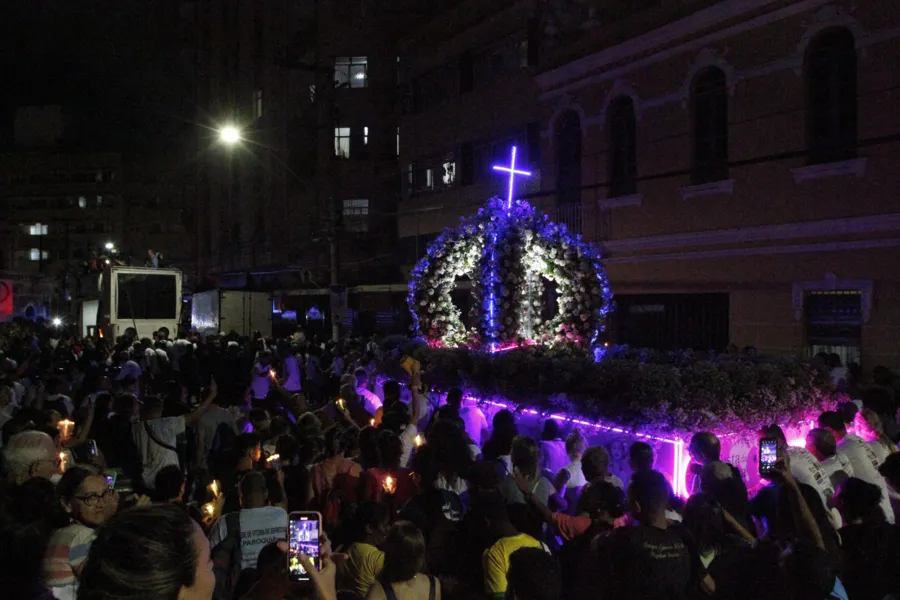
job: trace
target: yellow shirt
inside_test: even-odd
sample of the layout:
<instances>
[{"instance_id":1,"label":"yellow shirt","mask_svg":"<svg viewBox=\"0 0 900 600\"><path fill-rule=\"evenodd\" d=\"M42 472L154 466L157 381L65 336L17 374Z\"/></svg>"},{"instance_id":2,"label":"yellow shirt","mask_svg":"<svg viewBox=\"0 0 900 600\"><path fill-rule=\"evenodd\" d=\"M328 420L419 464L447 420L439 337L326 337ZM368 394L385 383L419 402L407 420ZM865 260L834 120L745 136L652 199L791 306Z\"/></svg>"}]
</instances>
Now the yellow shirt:
<instances>
[{"instance_id":1,"label":"yellow shirt","mask_svg":"<svg viewBox=\"0 0 900 600\"><path fill-rule=\"evenodd\" d=\"M502 538L484 552L483 557L484 581L486 594L495 595L505 594L507 587L507 572L509 568L510 556L517 550L521 548L541 548L541 542L526 534L519 534L515 536Z\"/></svg>"},{"instance_id":2,"label":"yellow shirt","mask_svg":"<svg viewBox=\"0 0 900 600\"><path fill-rule=\"evenodd\" d=\"M347 549L348 558L339 565L339 575L341 579L341 587L352 589L365 597L369 589L380 575L384 565L385 553L374 546L364 543L353 543Z\"/></svg>"}]
</instances>

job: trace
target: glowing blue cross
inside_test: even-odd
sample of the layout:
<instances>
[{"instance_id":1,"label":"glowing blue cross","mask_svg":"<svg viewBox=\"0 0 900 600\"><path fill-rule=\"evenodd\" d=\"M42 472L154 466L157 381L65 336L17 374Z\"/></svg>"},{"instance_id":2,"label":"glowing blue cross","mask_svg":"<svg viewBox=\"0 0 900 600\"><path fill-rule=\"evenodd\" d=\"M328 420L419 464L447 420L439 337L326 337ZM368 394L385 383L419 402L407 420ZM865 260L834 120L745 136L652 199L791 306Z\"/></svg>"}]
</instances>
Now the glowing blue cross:
<instances>
[{"instance_id":1,"label":"glowing blue cross","mask_svg":"<svg viewBox=\"0 0 900 600\"><path fill-rule=\"evenodd\" d=\"M511 206L513 198L515 175L528 176L532 175L531 171L516 170L516 154L517 150L514 145L511 150L511 162L509 167L499 166L493 166L493 170L505 172L509 173L508 202L507 208L511 210Z\"/></svg>"}]
</instances>

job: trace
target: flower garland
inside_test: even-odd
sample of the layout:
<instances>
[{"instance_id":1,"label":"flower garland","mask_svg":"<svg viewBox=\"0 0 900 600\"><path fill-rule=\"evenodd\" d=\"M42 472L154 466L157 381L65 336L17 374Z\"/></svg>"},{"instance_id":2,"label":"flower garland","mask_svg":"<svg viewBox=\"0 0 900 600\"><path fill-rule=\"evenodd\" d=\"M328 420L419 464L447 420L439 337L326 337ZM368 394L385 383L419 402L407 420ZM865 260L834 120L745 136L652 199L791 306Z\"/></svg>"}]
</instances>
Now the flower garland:
<instances>
[{"instance_id":1,"label":"flower garland","mask_svg":"<svg viewBox=\"0 0 900 600\"><path fill-rule=\"evenodd\" d=\"M413 330L434 346L474 346L495 350L531 343L551 343L567 342L585 345L595 340L604 329L612 297L599 252L589 244L568 233L565 226L554 223L525 202L519 201L509 208L502 199L494 197L475 215L464 219L456 229L444 231L429 247L425 257L414 268L409 288L408 304L413 316ZM449 297L458 277L471 277L476 327L468 329L463 325L460 312ZM543 277L556 284L559 293L557 314L546 323L541 320Z\"/></svg>"}]
</instances>

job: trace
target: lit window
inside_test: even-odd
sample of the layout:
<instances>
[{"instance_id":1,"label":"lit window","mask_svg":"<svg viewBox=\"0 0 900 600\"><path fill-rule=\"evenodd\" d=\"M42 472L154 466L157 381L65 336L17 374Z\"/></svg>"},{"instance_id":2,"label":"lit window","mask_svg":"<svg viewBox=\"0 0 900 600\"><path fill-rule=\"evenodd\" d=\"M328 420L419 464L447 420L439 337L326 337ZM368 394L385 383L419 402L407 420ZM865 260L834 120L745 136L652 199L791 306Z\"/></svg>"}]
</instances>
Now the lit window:
<instances>
[{"instance_id":1,"label":"lit window","mask_svg":"<svg viewBox=\"0 0 900 600\"><path fill-rule=\"evenodd\" d=\"M343 223L346 231L357 232L366 232L369 228L368 218L369 214L369 199L345 199L343 202Z\"/></svg>"},{"instance_id":2,"label":"lit window","mask_svg":"<svg viewBox=\"0 0 900 600\"><path fill-rule=\"evenodd\" d=\"M335 156L345 158L349 158L350 154L350 127L335 127Z\"/></svg>"},{"instance_id":3,"label":"lit window","mask_svg":"<svg viewBox=\"0 0 900 600\"><path fill-rule=\"evenodd\" d=\"M46 224L36 223L36 224L29 226L29 234L32 236L44 236L48 234L48 225Z\"/></svg>"},{"instance_id":4,"label":"lit window","mask_svg":"<svg viewBox=\"0 0 900 600\"><path fill-rule=\"evenodd\" d=\"M83 209L87 207L87 200L84 196L80 196L78 199L78 207Z\"/></svg>"},{"instance_id":5,"label":"lit window","mask_svg":"<svg viewBox=\"0 0 900 600\"><path fill-rule=\"evenodd\" d=\"M362 88L367 87L367 57L338 57L335 61L335 83L337 87Z\"/></svg>"},{"instance_id":6,"label":"lit window","mask_svg":"<svg viewBox=\"0 0 900 600\"><path fill-rule=\"evenodd\" d=\"M455 167L455 163L452 159L442 164L442 181L445 186L449 186L455 181L456 175Z\"/></svg>"},{"instance_id":7,"label":"lit window","mask_svg":"<svg viewBox=\"0 0 900 600\"><path fill-rule=\"evenodd\" d=\"M434 189L434 169L430 168L426 168L426 176L425 187L428 189Z\"/></svg>"},{"instance_id":8,"label":"lit window","mask_svg":"<svg viewBox=\"0 0 900 600\"><path fill-rule=\"evenodd\" d=\"M254 100L255 118L260 118L263 114L263 89L256 89L254 95Z\"/></svg>"},{"instance_id":9,"label":"lit window","mask_svg":"<svg viewBox=\"0 0 900 600\"><path fill-rule=\"evenodd\" d=\"M49 257L49 252L45 250L44 252L39 249L35 248L30 249L29 258L32 261L47 260Z\"/></svg>"},{"instance_id":10,"label":"lit window","mask_svg":"<svg viewBox=\"0 0 900 600\"><path fill-rule=\"evenodd\" d=\"M368 140L369 128L367 127L363 127L364 131L363 140L364 145L368 145Z\"/></svg>"}]
</instances>

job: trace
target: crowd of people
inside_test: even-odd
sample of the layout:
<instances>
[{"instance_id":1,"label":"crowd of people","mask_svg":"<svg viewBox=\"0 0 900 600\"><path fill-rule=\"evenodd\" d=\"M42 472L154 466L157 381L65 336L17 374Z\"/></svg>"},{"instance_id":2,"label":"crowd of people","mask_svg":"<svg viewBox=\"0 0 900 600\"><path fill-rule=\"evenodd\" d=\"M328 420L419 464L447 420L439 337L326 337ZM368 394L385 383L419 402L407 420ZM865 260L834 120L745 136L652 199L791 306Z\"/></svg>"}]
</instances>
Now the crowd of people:
<instances>
[{"instance_id":1,"label":"crowd of people","mask_svg":"<svg viewBox=\"0 0 900 600\"><path fill-rule=\"evenodd\" d=\"M548 419L537 432L508 410L490 411L455 388L440 394L428 389L428 366L401 360L410 375L401 382L381 377L385 361L399 362L375 341L349 338L333 344L300 334L280 339L226 335L172 339L165 329L139 339L132 330L116 341L70 337L43 323L18 322L0 326L0 436L3 475L0 491L0 598L31 600L281 600L287 598L402 600L508 599L512 600L685 599L887 600L900 597L900 532L893 522L900 490L896 381L889 369L876 369L874 382L854 382L858 397L820 415L804 447L791 446L777 423L758 433L777 446L777 462L761 483L748 488L741 470L723 460L721 442L712 432L697 432L690 441L689 498L679 498L655 464L655 447L638 440L630 446L626 465L612 465L609 451L587 432ZM317 557L293 556L312 579L307 585L288 578L288 514L312 510L322 515Z\"/></svg>"}]
</instances>

